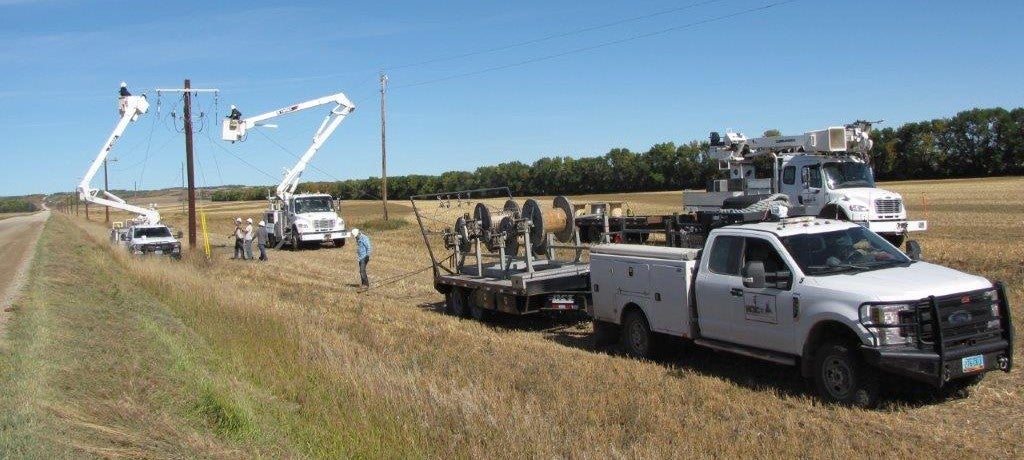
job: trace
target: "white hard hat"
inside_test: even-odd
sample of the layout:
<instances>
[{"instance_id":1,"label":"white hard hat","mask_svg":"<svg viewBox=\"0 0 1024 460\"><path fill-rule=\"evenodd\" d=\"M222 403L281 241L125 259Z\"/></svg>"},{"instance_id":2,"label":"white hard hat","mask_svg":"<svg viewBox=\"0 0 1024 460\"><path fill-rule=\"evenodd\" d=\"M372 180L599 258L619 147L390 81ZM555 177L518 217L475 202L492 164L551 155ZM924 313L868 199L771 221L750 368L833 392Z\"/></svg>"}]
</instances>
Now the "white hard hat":
<instances>
[{"instance_id":1,"label":"white hard hat","mask_svg":"<svg viewBox=\"0 0 1024 460\"><path fill-rule=\"evenodd\" d=\"M127 86L126 82L123 82L123 80L120 84L121 87L125 87Z\"/></svg>"},{"instance_id":2,"label":"white hard hat","mask_svg":"<svg viewBox=\"0 0 1024 460\"><path fill-rule=\"evenodd\" d=\"M237 223L241 223L242 219L241 221L241 218L236 218L235 221Z\"/></svg>"},{"instance_id":3,"label":"white hard hat","mask_svg":"<svg viewBox=\"0 0 1024 460\"><path fill-rule=\"evenodd\" d=\"M233 103L230 107L232 110L236 109L236 107Z\"/></svg>"},{"instance_id":4,"label":"white hard hat","mask_svg":"<svg viewBox=\"0 0 1024 460\"><path fill-rule=\"evenodd\" d=\"M264 221L262 220L260 220L258 224L260 227L261 225L261 227L266 225Z\"/></svg>"},{"instance_id":5,"label":"white hard hat","mask_svg":"<svg viewBox=\"0 0 1024 460\"><path fill-rule=\"evenodd\" d=\"M247 223L252 224L253 222L252 218L250 218L246 219L246 221Z\"/></svg>"},{"instance_id":6,"label":"white hard hat","mask_svg":"<svg viewBox=\"0 0 1024 460\"><path fill-rule=\"evenodd\" d=\"M351 232L353 236L358 237L360 233L360 230L357 228L353 228Z\"/></svg>"}]
</instances>

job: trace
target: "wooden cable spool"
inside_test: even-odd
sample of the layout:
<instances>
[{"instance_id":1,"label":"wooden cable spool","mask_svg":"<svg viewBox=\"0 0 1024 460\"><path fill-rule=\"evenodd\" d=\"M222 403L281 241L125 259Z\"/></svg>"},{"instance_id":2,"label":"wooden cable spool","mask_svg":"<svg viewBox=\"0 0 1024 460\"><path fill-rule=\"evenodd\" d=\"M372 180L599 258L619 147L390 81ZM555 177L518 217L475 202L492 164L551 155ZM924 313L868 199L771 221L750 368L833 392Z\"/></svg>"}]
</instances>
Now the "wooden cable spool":
<instances>
[{"instance_id":1,"label":"wooden cable spool","mask_svg":"<svg viewBox=\"0 0 1024 460\"><path fill-rule=\"evenodd\" d=\"M572 240L575 230L575 222L574 207L569 199L563 196L557 196L553 201L553 208L543 209L535 199L527 199L522 208L522 217L531 220L533 225L530 231L531 248L534 254L540 255L546 251L547 241L545 237L546 233L553 233L557 240L564 243Z\"/></svg>"}]
</instances>

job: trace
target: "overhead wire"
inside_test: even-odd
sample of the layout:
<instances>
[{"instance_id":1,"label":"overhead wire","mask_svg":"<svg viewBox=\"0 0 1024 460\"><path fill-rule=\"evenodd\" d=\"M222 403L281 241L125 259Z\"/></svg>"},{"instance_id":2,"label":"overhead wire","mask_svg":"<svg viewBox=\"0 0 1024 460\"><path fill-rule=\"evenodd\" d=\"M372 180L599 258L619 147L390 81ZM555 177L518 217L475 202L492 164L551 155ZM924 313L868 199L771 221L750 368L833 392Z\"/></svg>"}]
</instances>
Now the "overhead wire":
<instances>
[{"instance_id":1,"label":"overhead wire","mask_svg":"<svg viewBox=\"0 0 1024 460\"><path fill-rule=\"evenodd\" d=\"M799 0L783 0L731 13L689 23L640 34L587 46L507 64L495 66L477 70L409 84L395 86L393 89L407 88L427 85L491 72L525 65L589 51L614 45L651 37L675 31L691 28L764 10L794 2Z\"/></svg>"},{"instance_id":2,"label":"overhead wire","mask_svg":"<svg viewBox=\"0 0 1024 460\"><path fill-rule=\"evenodd\" d=\"M721 2L726 0L707 0L633 17L559 33L553 34L538 38L522 41L500 46L430 59L418 62L383 68L387 71L419 66L497 52L552 40L590 32L623 24L652 18L684 10L715 3Z\"/></svg>"}]
</instances>

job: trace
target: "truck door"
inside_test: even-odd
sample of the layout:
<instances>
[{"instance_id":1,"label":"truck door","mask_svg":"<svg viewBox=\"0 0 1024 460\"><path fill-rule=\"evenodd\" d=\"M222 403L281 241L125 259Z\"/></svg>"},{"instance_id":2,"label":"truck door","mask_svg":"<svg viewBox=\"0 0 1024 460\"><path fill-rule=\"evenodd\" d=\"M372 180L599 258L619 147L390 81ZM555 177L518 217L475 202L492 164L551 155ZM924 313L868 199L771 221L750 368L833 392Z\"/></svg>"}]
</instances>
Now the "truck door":
<instances>
[{"instance_id":1,"label":"truck door","mask_svg":"<svg viewBox=\"0 0 1024 460\"><path fill-rule=\"evenodd\" d=\"M752 261L758 261L764 264L766 275L766 286L762 288L746 288L741 277L733 277L732 290L740 290L743 295L734 297L738 313L738 317L732 342L748 346L788 353L795 353L792 282L793 272L769 239L757 237L745 237L743 254L743 264Z\"/></svg>"},{"instance_id":2,"label":"truck door","mask_svg":"<svg viewBox=\"0 0 1024 460\"><path fill-rule=\"evenodd\" d=\"M798 202L806 207L806 213L810 215L818 215L827 201L826 195L823 191L822 176L820 164L816 163L802 166L800 177L802 189L799 193Z\"/></svg>"},{"instance_id":3,"label":"truck door","mask_svg":"<svg viewBox=\"0 0 1024 460\"><path fill-rule=\"evenodd\" d=\"M696 281L696 291L698 322L701 336L713 339L732 341L734 333L733 325L739 316L737 311L743 296L742 284L739 280L744 238L740 236L721 235L715 237L709 243L711 249L706 257L707 263L698 273Z\"/></svg>"}]
</instances>

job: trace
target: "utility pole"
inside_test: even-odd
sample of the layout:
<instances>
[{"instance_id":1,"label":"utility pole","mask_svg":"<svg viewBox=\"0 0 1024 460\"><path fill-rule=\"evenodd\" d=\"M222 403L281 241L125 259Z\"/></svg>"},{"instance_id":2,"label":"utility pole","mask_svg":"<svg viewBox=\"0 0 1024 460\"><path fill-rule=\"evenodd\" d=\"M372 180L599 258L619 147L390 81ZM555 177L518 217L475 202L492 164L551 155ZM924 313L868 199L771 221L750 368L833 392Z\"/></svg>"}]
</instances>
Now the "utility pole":
<instances>
[{"instance_id":1,"label":"utility pole","mask_svg":"<svg viewBox=\"0 0 1024 460\"><path fill-rule=\"evenodd\" d=\"M195 204L194 173L193 136L191 113L191 104L190 79L184 79L184 122L188 188L188 227L189 247L193 249L196 247L196 227Z\"/></svg>"},{"instance_id":2,"label":"utility pole","mask_svg":"<svg viewBox=\"0 0 1024 460\"><path fill-rule=\"evenodd\" d=\"M113 162L119 161L115 158L104 158L104 190L109 192L108 173L108 161L115 161ZM105 222L109 224L109 206L104 206L105 216Z\"/></svg>"},{"instance_id":3,"label":"utility pole","mask_svg":"<svg viewBox=\"0 0 1024 460\"><path fill-rule=\"evenodd\" d=\"M187 171L188 223L189 247L193 249L196 247L196 234L195 195L194 168L193 141L193 133L191 113L191 104L193 93L207 92L218 93L218 89L203 89L191 88L190 79L185 79L183 88L179 89L156 89L158 95L163 92L178 92L183 93L183 112L185 136L186 160Z\"/></svg>"},{"instance_id":4,"label":"utility pole","mask_svg":"<svg viewBox=\"0 0 1024 460\"><path fill-rule=\"evenodd\" d=\"M382 167L382 197L384 212L384 219L386 222L389 218L388 214L387 173L386 146L386 91L388 78L386 74L381 71L380 76L381 112L381 145Z\"/></svg>"}]
</instances>

